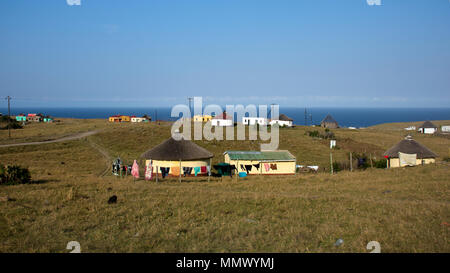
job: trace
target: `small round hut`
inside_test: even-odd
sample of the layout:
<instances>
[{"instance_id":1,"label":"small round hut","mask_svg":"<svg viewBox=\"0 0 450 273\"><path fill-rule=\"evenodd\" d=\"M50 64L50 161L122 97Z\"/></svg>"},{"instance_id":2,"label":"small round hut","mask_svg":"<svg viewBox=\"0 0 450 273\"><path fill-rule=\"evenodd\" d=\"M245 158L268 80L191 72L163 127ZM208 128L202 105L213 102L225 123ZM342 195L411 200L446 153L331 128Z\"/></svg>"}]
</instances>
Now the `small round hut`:
<instances>
[{"instance_id":1,"label":"small round hut","mask_svg":"<svg viewBox=\"0 0 450 273\"><path fill-rule=\"evenodd\" d=\"M181 175L184 176L189 176L208 175L208 166L210 169L210 160L213 156L213 154L207 150L188 140L182 139L177 141L172 137L167 140L142 154L142 157L146 159L145 165L148 166L150 160L152 164L152 173L155 174L157 173L166 176L170 176L177 177Z\"/></svg>"},{"instance_id":2,"label":"small round hut","mask_svg":"<svg viewBox=\"0 0 450 273\"><path fill-rule=\"evenodd\" d=\"M386 151L384 155L388 160L389 167L398 167L419 165L426 164L435 163L435 159L437 155L426 147L414 140L411 136L407 136L407 137Z\"/></svg>"},{"instance_id":3,"label":"small round hut","mask_svg":"<svg viewBox=\"0 0 450 273\"><path fill-rule=\"evenodd\" d=\"M328 114L321 122L321 127L328 128L332 129L339 128L339 126L337 122L332 116Z\"/></svg>"}]
</instances>

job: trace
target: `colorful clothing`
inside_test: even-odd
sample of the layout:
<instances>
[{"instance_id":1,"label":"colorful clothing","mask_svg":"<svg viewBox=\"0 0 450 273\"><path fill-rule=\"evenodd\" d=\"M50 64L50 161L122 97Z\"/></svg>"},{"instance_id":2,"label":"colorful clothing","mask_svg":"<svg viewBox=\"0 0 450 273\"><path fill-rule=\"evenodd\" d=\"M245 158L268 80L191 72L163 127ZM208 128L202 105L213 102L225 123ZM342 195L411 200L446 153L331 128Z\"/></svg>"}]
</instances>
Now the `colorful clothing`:
<instances>
[{"instance_id":1,"label":"colorful clothing","mask_svg":"<svg viewBox=\"0 0 450 273\"><path fill-rule=\"evenodd\" d=\"M199 167L194 167L195 176L197 176L197 175L201 170L201 168Z\"/></svg>"},{"instance_id":2,"label":"colorful clothing","mask_svg":"<svg viewBox=\"0 0 450 273\"><path fill-rule=\"evenodd\" d=\"M152 178L152 162L150 159L149 162L146 167L145 172L145 180L151 180Z\"/></svg>"},{"instance_id":3,"label":"colorful clothing","mask_svg":"<svg viewBox=\"0 0 450 273\"><path fill-rule=\"evenodd\" d=\"M139 178L139 167L136 160L134 160L132 167L131 173L133 177L138 178Z\"/></svg>"}]
</instances>

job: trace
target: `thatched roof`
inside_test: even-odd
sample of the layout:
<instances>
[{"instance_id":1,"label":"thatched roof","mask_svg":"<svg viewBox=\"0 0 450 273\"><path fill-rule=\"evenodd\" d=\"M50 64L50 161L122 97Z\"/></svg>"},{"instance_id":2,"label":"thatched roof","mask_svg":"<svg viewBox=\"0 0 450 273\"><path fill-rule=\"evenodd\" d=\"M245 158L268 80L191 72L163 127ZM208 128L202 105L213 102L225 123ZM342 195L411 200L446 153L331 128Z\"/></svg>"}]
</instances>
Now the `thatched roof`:
<instances>
[{"instance_id":1,"label":"thatched roof","mask_svg":"<svg viewBox=\"0 0 450 273\"><path fill-rule=\"evenodd\" d=\"M408 154L417 154L417 158L435 158L438 156L437 155L426 147L414 140L411 136L407 136L407 137L394 146L387 150L383 155L388 156L392 158L398 158L398 153L400 152Z\"/></svg>"},{"instance_id":2,"label":"thatched roof","mask_svg":"<svg viewBox=\"0 0 450 273\"><path fill-rule=\"evenodd\" d=\"M285 121L293 121L293 119L292 119L287 116L283 114L280 114L278 120Z\"/></svg>"},{"instance_id":3,"label":"thatched roof","mask_svg":"<svg viewBox=\"0 0 450 273\"><path fill-rule=\"evenodd\" d=\"M431 121L426 121L418 128L437 128L436 124L435 126Z\"/></svg>"},{"instance_id":4,"label":"thatched roof","mask_svg":"<svg viewBox=\"0 0 450 273\"><path fill-rule=\"evenodd\" d=\"M321 123L333 123L338 124L336 120L330 115L328 114L322 121Z\"/></svg>"},{"instance_id":5,"label":"thatched roof","mask_svg":"<svg viewBox=\"0 0 450 273\"><path fill-rule=\"evenodd\" d=\"M190 160L207 159L213 157L213 154L207 150L188 140L182 139L178 141L171 137L171 138L158 145L144 153L140 156L147 159L160 160L184 160L182 161Z\"/></svg>"}]
</instances>

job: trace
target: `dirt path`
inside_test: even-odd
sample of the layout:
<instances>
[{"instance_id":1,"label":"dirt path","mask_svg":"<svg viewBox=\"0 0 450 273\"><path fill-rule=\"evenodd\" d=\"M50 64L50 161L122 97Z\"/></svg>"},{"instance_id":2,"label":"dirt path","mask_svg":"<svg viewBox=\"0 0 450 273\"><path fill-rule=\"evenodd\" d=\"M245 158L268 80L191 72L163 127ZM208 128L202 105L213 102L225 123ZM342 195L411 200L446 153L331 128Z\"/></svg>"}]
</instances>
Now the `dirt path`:
<instances>
[{"instance_id":1,"label":"dirt path","mask_svg":"<svg viewBox=\"0 0 450 273\"><path fill-rule=\"evenodd\" d=\"M98 144L89 139L88 140L89 144L95 149L104 157L106 166L105 170L100 173L99 176L104 176L108 174L112 169L111 165L112 159L113 158L109 155L108 151Z\"/></svg>"},{"instance_id":2,"label":"dirt path","mask_svg":"<svg viewBox=\"0 0 450 273\"><path fill-rule=\"evenodd\" d=\"M82 138L98 133L100 131L95 130L91 131L79 133L71 135L56 139L52 140L34 142L20 143L6 144L0 145L0 148L7 147L21 146L30 145L38 145L52 143L68 141L74 140Z\"/></svg>"}]
</instances>

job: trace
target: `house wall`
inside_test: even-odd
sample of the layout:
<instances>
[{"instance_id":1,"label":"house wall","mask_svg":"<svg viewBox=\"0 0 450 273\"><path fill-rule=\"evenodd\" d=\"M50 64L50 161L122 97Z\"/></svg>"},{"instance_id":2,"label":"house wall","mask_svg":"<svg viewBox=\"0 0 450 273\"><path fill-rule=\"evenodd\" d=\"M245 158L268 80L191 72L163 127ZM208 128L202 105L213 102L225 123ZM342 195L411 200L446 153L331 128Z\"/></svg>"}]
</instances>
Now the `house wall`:
<instances>
[{"instance_id":1,"label":"house wall","mask_svg":"<svg viewBox=\"0 0 450 273\"><path fill-rule=\"evenodd\" d=\"M392 168L400 167L400 163L399 158L389 158L389 167ZM422 161L423 163L424 164L428 164L435 163L435 159L433 158L428 158L424 159L417 159L416 161L416 165L422 165Z\"/></svg>"},{"instance_id":2,"label":"house wall","mask_svg":"<svg viewBox=\"0 0 450 273\"><path fill-rule=\"evenodd\" d=\"M233 122L232 120L218 119L212 119L211 124L213 126L233 126Z\"/></svg>"},{"instance_id":3,"label":"house wall","mask_svg":"<svg viewBox=\"0 0 450 273\"><path fill-rule=\"evenodd\" d=\"M321 123L321 127L333 129L335 129L339 127L335 124L337 123L333 123L323 122Z\"/></svg>"},{"instance_id":4,"label":"house wall","mask_svg":"<svg viewBox=\"0 0 450 273\"><path fill-rule=\"evenodd\" d=\"M130 116L121 116L121 121L124 122L130 122Z\"/></svg>"},{"instance_id":5,"label":"house wall","mask_svg":"<svg viewBox=\"0 0 450 273\"><path fill-rule=\"evenodd\" d=\"M173 167L178 167L180 166L180 162L178 161L169 161L157 160L153 160L152 165L152 173L156 175L156 167L160 168L161 167L167 167L171 168L169 171L169 175L173 175L172 168ZM183 167L195 167L208 166L209 164L209 159L203 159L205 160L185 161L181 161L181 163L181 172ZM147 164L144 166L147 166L150 160L146 160L145 164ZM195 175L194 170L192 170L191 175ZM200 175L207 175L207 173L200 173ZM158 169L159 176L161 174L160 169Z\"/></svg>"},{"instance_id":6,"label":"house wall","mask_svg":"<svg viewBox=\"0 0 450 273\"><path fill-rule=\"evenodd\" d=\"M259 170L253 167L249 174L253 175L257 175L261 174L264 175L268 175L295 174L296 162L294 161L277 161L267 162L256 160L231 160L228 154L224 154L224 159L225 163L227 163L231 165L235 165L239 172L246 172L240 168L240 165L247 165L260 164ZM277 170L268 169L270 170L268 171L265 170L264 163L271 164L277 164Z\"/></svg>"},{"instance_id":7,"label":"house wall","mask_svg":"<svg viewBox=\"0 0 450 273\"><path fill-rule=\"evenodd\" d=\"M273 125L278 123L279 126L286 126L291 127L293 126L293 122L292 121L276 120L272 120L270 123L270 125Z\"/></svg>"},{"instance_id":8,"label":"house wall","mask_svg":"<svg viewBox=\"0 0 450 273\"><path fill-rule=\"evenodd\" d=\"M441 129L442 132L450 132L450 126L442 126Z\"/></svg>"},{"instance_id":9,"label":"house wall","mask_svg":"<svg viewBox=\"0 0 450 273\"><path fill-rule=\"evenodd\" d=\"M262 125L267 125L267 119L263 118L253 117L243 117L242 119L242 123L245 125L255 125L257 124Z\"/></svg>"}]
</instances>

